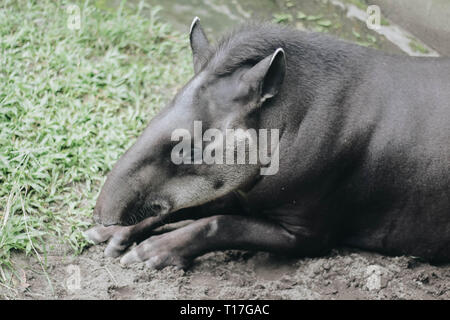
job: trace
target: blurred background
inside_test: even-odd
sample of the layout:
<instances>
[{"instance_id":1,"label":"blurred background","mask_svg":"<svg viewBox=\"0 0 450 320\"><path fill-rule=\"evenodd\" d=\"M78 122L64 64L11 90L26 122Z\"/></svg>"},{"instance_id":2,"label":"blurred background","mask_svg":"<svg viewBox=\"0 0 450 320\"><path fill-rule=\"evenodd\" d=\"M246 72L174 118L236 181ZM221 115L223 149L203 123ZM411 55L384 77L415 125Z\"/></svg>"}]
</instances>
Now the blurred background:
<instances>
[{"instance_id":1,"label":"blurred background","mask_svg":"<svg viewBox=\"0 0 450 320\"><path fill-rule=\"evenodd\" d=\"M363 45L376 47L392 53L404 52L413 55L450 55L450 0L444 0L183 0L145 0L151 6L158 5L162 7L161 15L179 30L185 32L194 16L200 16L204 27L211 33L217 35L236 24L251 19L273 20L273 22L291 24L298 28L330 33L359 43ZM368 5L378 5L381 10L382 18L381 22L382 28L376 32L370 30L366 27L365 20L367 16L366 11ZM111 5L111 1L97 1L97 5L107 7ZM114 0L116 7L122 1Z\"/></svg>"}]
</instances>

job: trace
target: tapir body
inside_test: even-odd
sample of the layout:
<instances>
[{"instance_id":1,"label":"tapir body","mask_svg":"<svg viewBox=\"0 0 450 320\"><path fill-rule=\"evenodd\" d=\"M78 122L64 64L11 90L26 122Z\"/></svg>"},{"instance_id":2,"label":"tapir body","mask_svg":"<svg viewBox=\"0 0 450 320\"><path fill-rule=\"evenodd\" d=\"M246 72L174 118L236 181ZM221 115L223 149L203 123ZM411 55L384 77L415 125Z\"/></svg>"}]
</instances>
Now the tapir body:
<instances>
[{"instance_id":1,"label":"tapir body","mask_svg":"<svg viewBox=\"0 0 450 320\"><path fill-rule=\"evenodd\" d=\"M450 261L450 58L419 58L391 55L338 40L326 35L302 32L268 24L248 24L227 35L214 46L210 45L196 18L193 23L190 36L194 60L195 76L150 124L135 144L121 158L111 172L99 197L94 214L97 221L103 224L88 231L88 236L97 243L111 239L105 253L116 257L134 242L142 242L122 257L122 263L146 261L149 266L159 268L169 265L184 267L195 257L209 251L227 249L261 250L300 256L322 255L335 246L346 245L393 255L413 255L432 261ZM279 129L279 169L277 174L262 176L257 169L261 166L177 165L170 163L170 133L178 127L190 128L194 120L204 121L205 127ZM198 219L185 227L154 236L154 229L166 223L185 219Z\"/></svg>"}]
</instances>

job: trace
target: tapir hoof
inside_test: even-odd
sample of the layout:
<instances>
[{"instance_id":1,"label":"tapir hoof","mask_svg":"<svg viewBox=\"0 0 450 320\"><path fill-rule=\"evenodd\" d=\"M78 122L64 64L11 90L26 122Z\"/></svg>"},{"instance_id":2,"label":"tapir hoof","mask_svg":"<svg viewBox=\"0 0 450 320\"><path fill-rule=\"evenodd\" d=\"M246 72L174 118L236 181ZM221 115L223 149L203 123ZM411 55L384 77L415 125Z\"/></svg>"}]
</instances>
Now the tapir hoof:
<instances>
[{"instance_id":1,"label":"tapir hoof","mask_svg":"<svg viewBox=\"0 0 450 320\"><path fill-rule=\"evenodd\" d=\"M128 265L140 262L144 262L148 268L155 269L162 269L168 266L174 266L179 269L187 269L192 262L191 259L187 258L184 253L186 243L182 241L182 237L172 237L180 232L180 229L175 231L157 236L154 236L142 242L123 256L119 262L123 265Z\"/></svg>"},{"instance_id":2,"label":"tapir hoof","mask_svg":"<svg viewBox=\"0 0 450 320\"><path fill-rule=\"evenodd\" d=\"M84 234L87 238L95 244L103 243L109 240L108 244L104 252L105 256L114 258L119 256L133 243L130 231L131 229L130 227L122 226L109 226L105 227L100 225L87 230Z\"/></svg>"}]
</instances>

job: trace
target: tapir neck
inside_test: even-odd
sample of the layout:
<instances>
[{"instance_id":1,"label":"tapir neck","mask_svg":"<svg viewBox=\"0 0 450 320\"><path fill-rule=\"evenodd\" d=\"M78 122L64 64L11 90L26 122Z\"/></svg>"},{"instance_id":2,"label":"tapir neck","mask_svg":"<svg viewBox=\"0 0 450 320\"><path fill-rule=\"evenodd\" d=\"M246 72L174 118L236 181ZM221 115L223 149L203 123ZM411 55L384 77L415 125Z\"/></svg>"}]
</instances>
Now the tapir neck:
<instances>
[{"instance_id":1,"label":"tapir neck","mask_svg":"<svg viewBox=\"0 0 450 320\"><path fill-rule=\"evenodd\" d=\"M312 56L291 57L283 88L278 96L264 105L261 117L261 127L280 129L280 168L277 175L264 177L248 195L249 199L256 197L262 201L250 201L262 206L285 200L284 196L293 197L297 194L307 191L310 185L316 181L327 181L326 175L331 172L330 168L342 165L344 168L346 162L351 162L361 154L369 140L373 129L371 120L366 117L360 117L355 109L353 99L361 92L360 87L375 61L373 51L368 49L346 45L335 53L331 52L317 53ZM283 189L278 188L274 191L271 185L285 185ZM346 130L349 126L360 127L360 130ZM353 149L348 150L350 144Z\"/></svg>"}]
</instances>

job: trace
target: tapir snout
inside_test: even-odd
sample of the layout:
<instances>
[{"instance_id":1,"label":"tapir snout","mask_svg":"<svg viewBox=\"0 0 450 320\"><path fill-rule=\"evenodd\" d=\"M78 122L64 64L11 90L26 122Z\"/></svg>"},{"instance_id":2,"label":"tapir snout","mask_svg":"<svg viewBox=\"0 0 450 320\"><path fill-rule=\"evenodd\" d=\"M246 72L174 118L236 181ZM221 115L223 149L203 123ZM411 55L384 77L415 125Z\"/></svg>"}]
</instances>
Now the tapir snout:
<instances>
[{"instance_id":1,"label":"tapir snout","mask_svg":"<svg viewBox=\"0 0 450 320\"><path fill-rule=\"evenodd\" d=\"M120 179L109 177L98 198L95 206L93 215L96 222L105 226L116 225L131 225L136 223L141 220L152 216L163 215L169 212L171 207L170 202L162 196L155 194L143 195L132 185L128 185L124 189L124 182L118 182Z\"/></svg>"},{"instance_id":2,"label":"tapir snout","mask_svg":"<svg viewBox=\"0 0 450 320\"><path fill-rule=\"evenodd\" d=\"M143 156L143 151L136 153L136 149L140 149L142 144L150 144L151 142L143 136L137 141L133 147L120 158L108 176L97 200L94 210L94 218L96 222L106 226L119 224L120 225L130 225L148 217L166 214L171 208L170 199L159 192L158 187L161 183L161 178L163 175L163 171L158 169L151 157ZM152 148L157 150L158 146Z\"/></svg>"}]
</instances>

